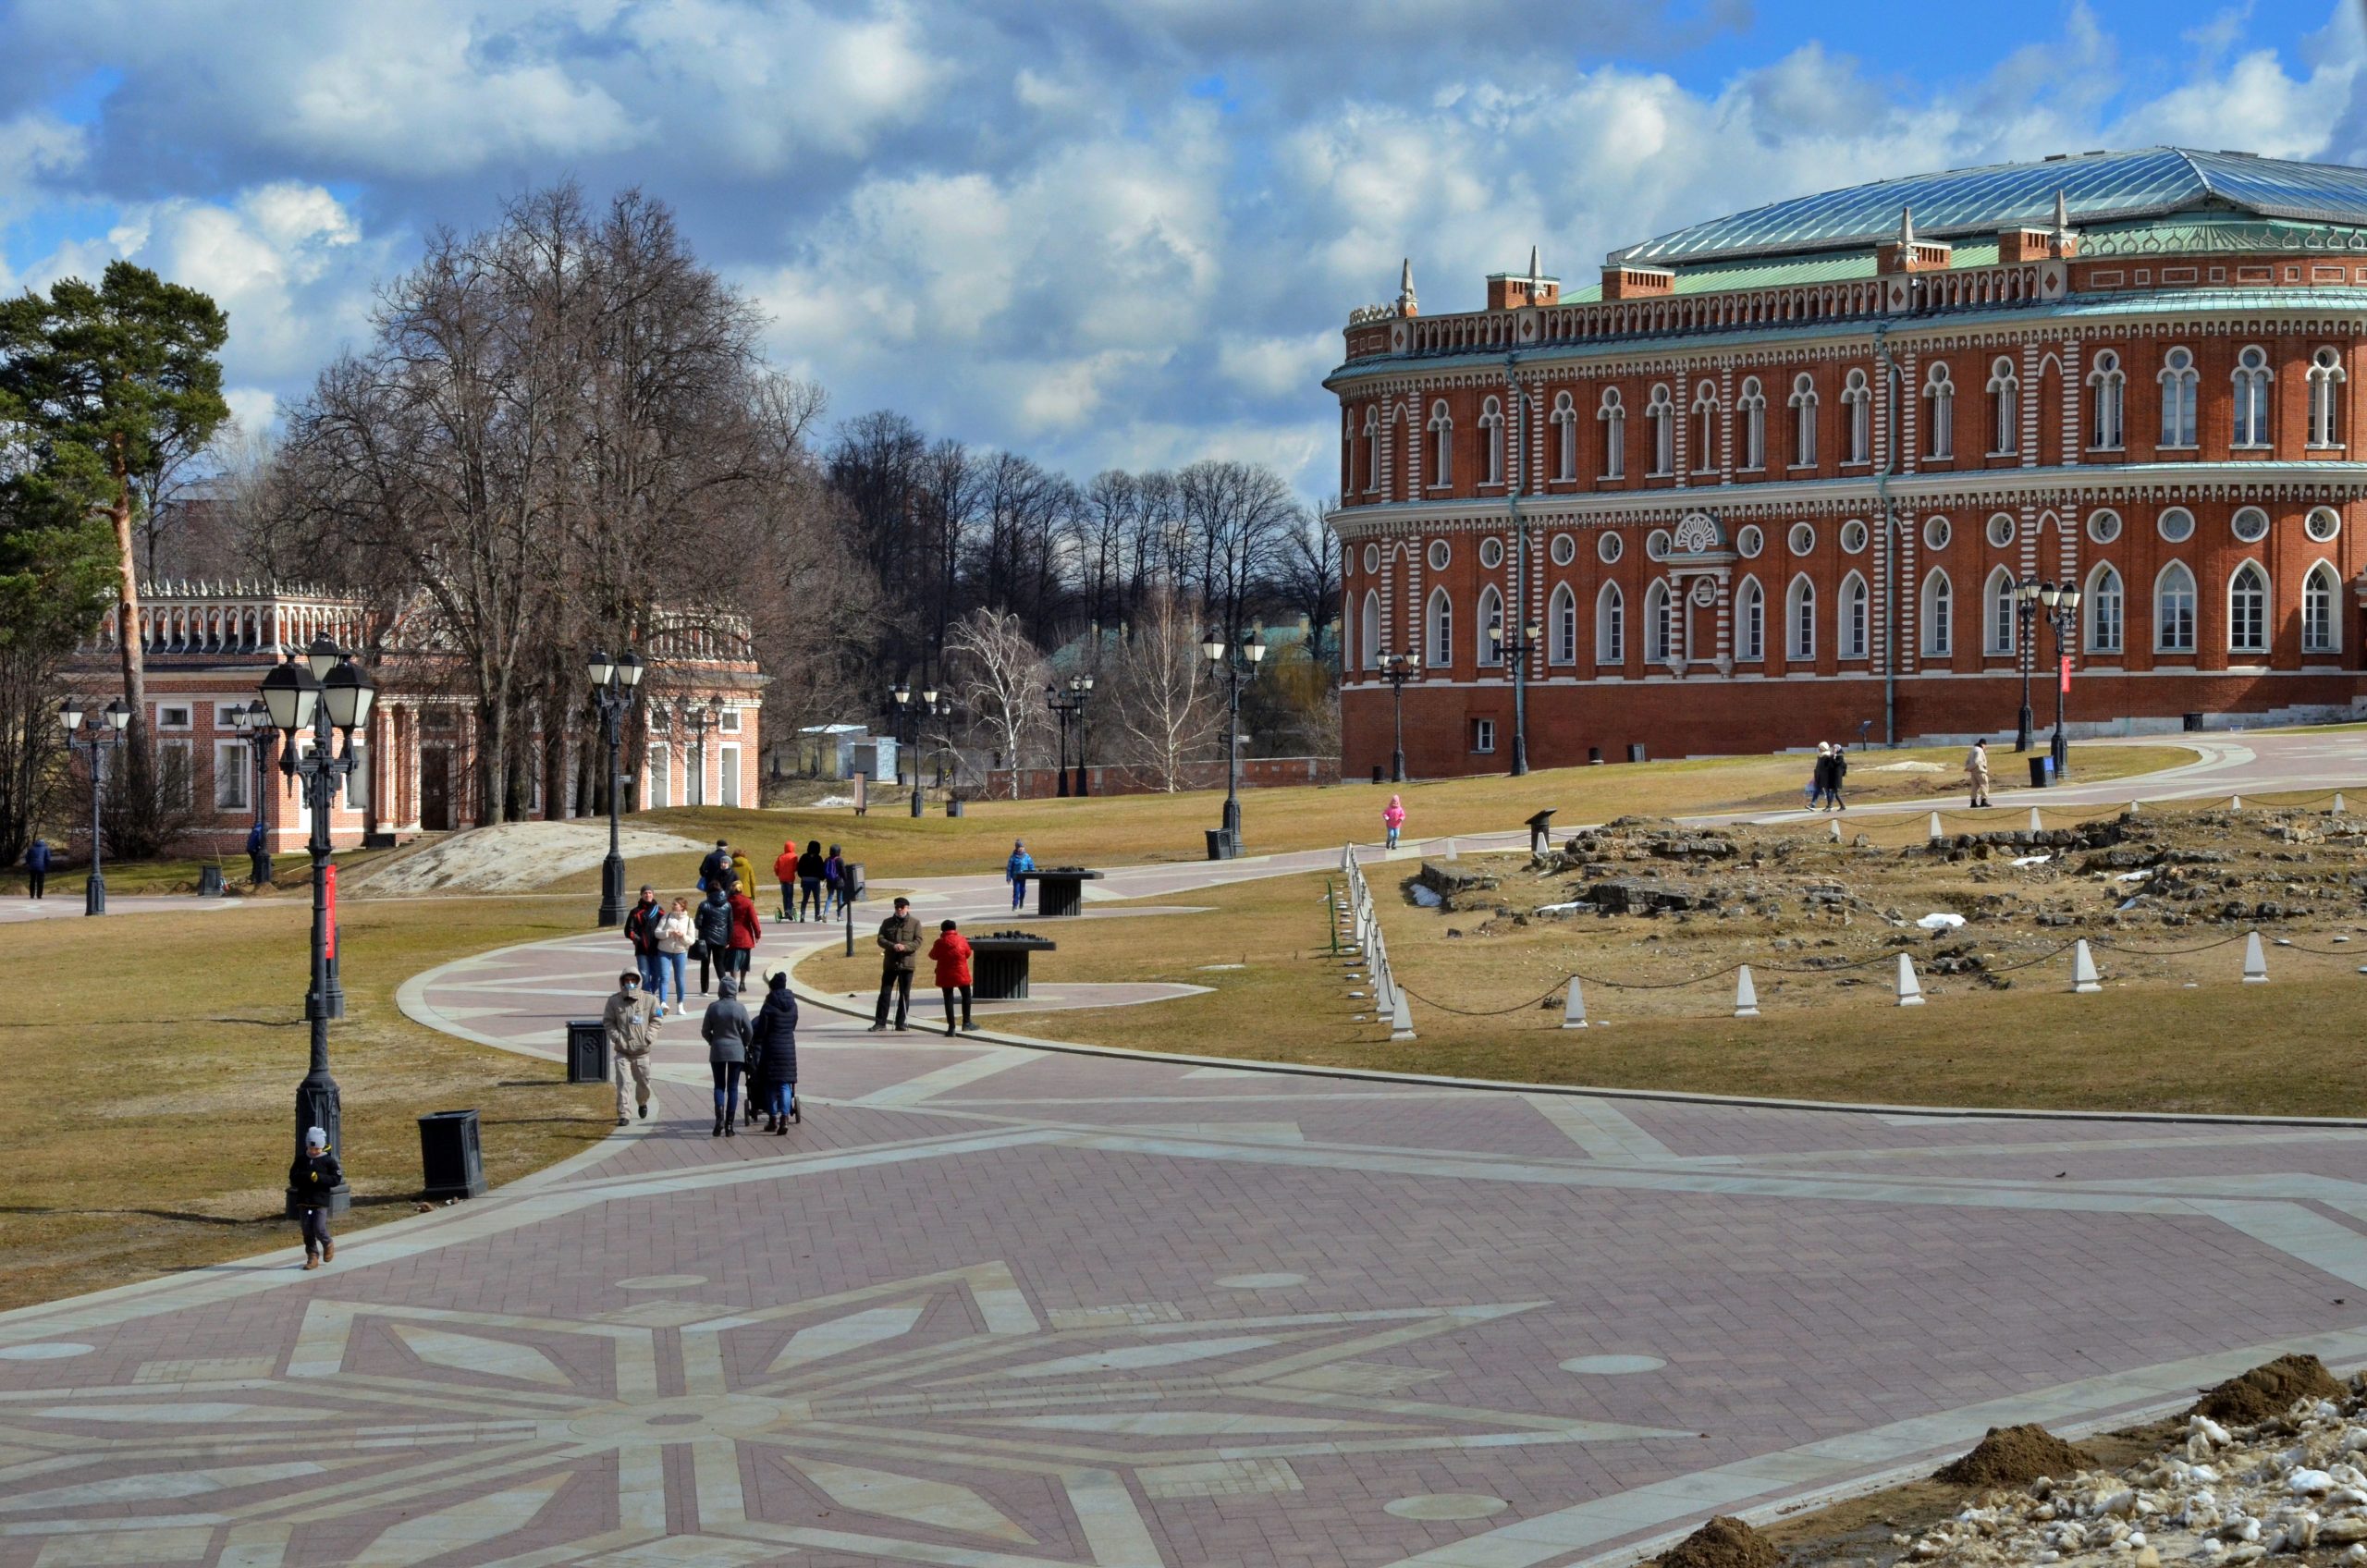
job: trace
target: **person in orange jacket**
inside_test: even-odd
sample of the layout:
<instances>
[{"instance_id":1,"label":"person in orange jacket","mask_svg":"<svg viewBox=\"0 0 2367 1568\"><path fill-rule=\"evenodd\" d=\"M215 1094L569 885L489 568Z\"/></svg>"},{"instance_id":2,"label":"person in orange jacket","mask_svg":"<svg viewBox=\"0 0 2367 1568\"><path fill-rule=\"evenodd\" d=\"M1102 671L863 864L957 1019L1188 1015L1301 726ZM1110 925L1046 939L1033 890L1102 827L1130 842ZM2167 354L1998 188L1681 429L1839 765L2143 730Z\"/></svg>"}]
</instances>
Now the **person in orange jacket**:
<instances>
[{"instance_id":1,"label":"person in orange jacket","mask_svg":"<svg viewBox=\"0 0 2367 1568\"><path fill-rule=\"evenodd\" d=\"M971 945L958 931L956 922L949 918L941 923L940 934L929 950L946 1011L946 1033L950 1037L955 1034L955 998L958 991L960 1002L960 1029L964 1032L975 1031L972 1016L973 986Z\"/></svg>"},{"instance_id":2,"label":"person in orange jacket","mask_svg":"<svg viewBox=\"0 0 2367 1568\"><path fill-rule=\"evenodd\" d=\"M792 840L784 840L782 853L776 859L774 869L780 888L781 901L780 919L786 922L796 918L795 885L797 876L798 855Z\"/></svg>"}]
</instances>

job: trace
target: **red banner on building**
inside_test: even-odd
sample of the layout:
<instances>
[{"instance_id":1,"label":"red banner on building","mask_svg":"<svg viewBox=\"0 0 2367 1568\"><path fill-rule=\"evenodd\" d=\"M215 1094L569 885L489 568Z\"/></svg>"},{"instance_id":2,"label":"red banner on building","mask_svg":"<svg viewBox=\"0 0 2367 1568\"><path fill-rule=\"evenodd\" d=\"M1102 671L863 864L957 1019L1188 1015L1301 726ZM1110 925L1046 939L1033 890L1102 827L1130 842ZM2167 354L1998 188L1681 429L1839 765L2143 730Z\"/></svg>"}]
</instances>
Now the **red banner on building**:
<instances>
[{"instance_id":1,"label":"red banner on building","mask_svg":"<svg viewBox=\"0 0 2367 1568\"><path fill-rule=\"evenodd\" d=\"M332 961L337 957L337 866L333 862L325 867L326 925L325 956Z\"/></svg>"}]
</instances>

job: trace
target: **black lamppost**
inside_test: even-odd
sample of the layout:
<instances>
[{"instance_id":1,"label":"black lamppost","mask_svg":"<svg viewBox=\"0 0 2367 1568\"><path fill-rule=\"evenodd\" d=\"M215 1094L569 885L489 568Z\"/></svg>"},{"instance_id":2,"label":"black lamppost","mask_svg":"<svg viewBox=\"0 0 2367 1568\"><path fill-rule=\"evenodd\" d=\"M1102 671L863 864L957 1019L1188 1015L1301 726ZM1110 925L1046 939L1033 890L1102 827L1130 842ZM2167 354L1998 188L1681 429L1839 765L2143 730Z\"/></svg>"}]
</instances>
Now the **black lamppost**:
<instances>
[{"instance_id":1,"label":"black lamppost","mask_svg":"<svg viewBox=\"0 0 2367 1568\"><path fill-rule=\"evenodd\" d=\"M121 744L131 710L119 699L112 700L105 708L90 714L88 734L80 740L76 733L83 728L85 711L80 698L68 697L61 703L58 713L70 752L82 749L90 753L92 779L91 869L86 881L86 916L104 915L107 910L103 868L101 816L104 752Z\"/></svg>"},{"instance_id":2,"label":"black lamppost","mask_svg":"<svg viewBox=\"0 0 2367 1568\"><path fill-rule=\"evenodd\" d=\"M2021 699L2017 719L2016 753L2027 753L2034 743L2034 721L2030 695L2031 668L2035 649L2035 617L2041 584L2036 579L2024 579L2013 584L2017 624L2017 650L2021 667Z\"/></svg>"},{"instance_id":3,"label":"black lamppost","mask_svg":"<svg viewBox=\"0 0 2367 1568\"><path fill-rule=\"evenodd\" d=\"M2059 782L2067 769L2067 738L2066 732L2066 681L2063 676L2066 643L2076 636L2081 591L2071 584L2058 585L2050 582L2042 585L2039 597L2046 619L2054 633L2054 644L2056 656L2054 725L2049 746L2053 774Z\"/></svg>"},{"instance_id":4,"label":"black lamppost","mask_svg":"<svg viewBox=\"0 0 2367 1568\"><path fill-rule=\"evenodd\" d=\"M261 695L271 725L279 734L282 773L296 779L310 817L309 849L313 875L310 985L304 1007L310 1033L310 1063L296 1094L294 1141L300 1152L308 1127L324 1128L332 1150L342 1150L340 1096L328 1065L328 1022L343 1012L332 969L335 937L329 909L331 841L330 812L346 778L356 767L353 735L366 727L376 691L367 673L325 636L314 639L301 664L292 659L273 668L262 681ZM332 1212L344 1212L350 1205L350 1189L342 1183L330 1195ZM314 730L314 744L310 753L300 754L300 737L308 727ZM295 1214L300 1194L291 1187L287 1194L288 1212Z\"/></svg>"},{"instance_id":5,"label":"black lamppost","mask_svg":"<svg viewBox=\"0 0 2367 1568\"><path fill-rule=\"evenodd\" d=\"M1392 684L1393 736L1391 781L1401 784L1406 781L1404 756L1403 748L1402 690L1406 681L1418 678L1418 662L1412 655L1384 651L1378 655L1377 663L1381 676Z\"/></svg>"},{"instance_id":6,"label":"black lamppost","mask_svg":"<svg viewBox=\"0 0 2367 1568\"><path fill-rule=\"evenodd\" d=\"M931 687L918 693L920 700L917 708L914 704L914 693L907 682L901 680L890 689L896 705L900 747L917 753L921 717L941 712L938 704L938 692ZM915 818L923 816L925 810L919 757L915 754L913 759L910 815ZM913 738L907 749L903 746L902 738L907 727Z\"/></svg>"},{"instance_id":7,"label":"black lamppost","mask_svg":"<svg viewBox=\"0 0 2367 1568\"><path fill-rule=\"evenodd\" d=\"M1083 712L1094 683L1094 676L1085 674L1069 676L1064 687L1054 685L1045 688L1047 708L1056 716L1060 725L1060 764L1056 795L1083 797L1088 794ZM1078 736L1073 791L1067 770L1067 733L1072 717L1075 721Z\"/></svg>"},{"instance_id":8,"label":"black lamppost","mask_svg":"<svg viewBox=\"0 0 2367 1568\"><path fill-rule=\"evenodd\" d=\"M1500 609L1492 613L1489 633L1505 659L1511 661L1514 671L1515 718L1510 769L1511 777L1525 777L1529 771L1526 742L1525 675L1528 653L1541 643L1542 628L1534 621L1525 622L1515 640L1505 641L1502 613Z\"/></svg>"},{"instance_id":9,"label":"black lamppost","mask_svg":"<svg viewBox=\"0 0 2367 1568\"><path fill-rule=\"evenodd\" d=\"M625 866L620 853L619 815L620 785L619 756L622 721L645 668L642 657L630 648L617 660L611 661L604 650L593 653L586 667L601 719L607 757L609 847L602 864L602 897L596 919L601 928L619 926L625 914Z\"/></svg>"},{"instance_id":10,"label":"black lamppost","mask_svg":"<svg viewBox=\"0 0 2367 1568\"><path fill-rule=\"evenodd\" d=\"M695 793L698 798L686 803L696 805L707 804L705 778L705 740L709 730L719 725L721 714L720 698L712 698L703 704L694 701L684 701L681 711L682 722L692 734L693 750L688 764L688 793Z\"/></svg>"},{"instance_id":11,"label":"black lamppost","mask_svg":"<svg viewBox=\"0 0 2367 1568\"><path fill-rule=\"evenodd\" d=\"M1211 629L1201 643L1201 650L1212 668L1222 670L1229 681L1229 715L1227 729L1227 795L1222 816L1223 854L1220 858L1236 858L1240 852L1240 811L1238 794L1239 692L1245 680L1254 680L1266 650L1262 635L1255 626L1247 642L1230 647L1220 633Z\"/></svg>"},{"instance_id":12,"label":"black lamppost","mask_svg":"<svg viewBox=\"0 0 2367 1568\"><path fill-rule=\"evenodd\" d=\"M267 709L260 697L235 710L234 722L251 744L253 759L253 826L260 829L264 824L264 803L263 798L266 785L266 763L276 732ZM251 854L251 887L259 888L274 886L274 865L267 840Z\"/></svg>"}]
</instances>

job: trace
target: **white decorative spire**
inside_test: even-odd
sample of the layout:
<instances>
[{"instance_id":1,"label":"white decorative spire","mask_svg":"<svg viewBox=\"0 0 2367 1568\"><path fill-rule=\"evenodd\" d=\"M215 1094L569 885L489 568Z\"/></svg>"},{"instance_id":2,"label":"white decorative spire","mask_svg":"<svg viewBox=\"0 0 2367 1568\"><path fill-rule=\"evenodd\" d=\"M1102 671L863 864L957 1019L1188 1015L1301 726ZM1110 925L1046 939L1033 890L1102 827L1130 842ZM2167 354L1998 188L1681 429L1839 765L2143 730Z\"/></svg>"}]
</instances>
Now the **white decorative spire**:
<instances>
[{"instance_id":1,"label":"white decorative spire","mask_svg":"<svg viewBox=\"0 0 2367 1568\"><path fill-rule=\"evenodd\" d=\"M1912 245L1915 238L1912 227L1911 206L1903 205L1902 210L1898 241L1902 248Z\"/></svg>"},{"instance_id":2,"label":"white decorative spire","mask_svg":"<svg viewBox=\"0 0 2367 1568\"><path fill-rule=\"evenodd\" d=\"M2068 240L2070 230L2066 196L2062 188L2056 190L2054 224L2054 238L2059 241Z\"/></svg>"},{"instance_id":3,"label":"white decorative spire","mask_svg":"<svg viewBox=\"0 0 2367 1568\"><path fill-rule=\"evenodd\" d=\"M1409 256L1403 261L1401 275L1401 289L1396 302L1400 314L1413 314L1417 303Z\"/></svg>"},{"instance_id":4,"label":"white decorative spire","mask_svg":"<svg viewBox=\"0 0 2367 1568\"><path fill-rule=\"evenodd\" d=\"M1528 277L1532 287L1532 293L1536 292L1536 288L1542 280L1539 248L1533 243L1528 266Z\"/></svg>"}]
</instances>

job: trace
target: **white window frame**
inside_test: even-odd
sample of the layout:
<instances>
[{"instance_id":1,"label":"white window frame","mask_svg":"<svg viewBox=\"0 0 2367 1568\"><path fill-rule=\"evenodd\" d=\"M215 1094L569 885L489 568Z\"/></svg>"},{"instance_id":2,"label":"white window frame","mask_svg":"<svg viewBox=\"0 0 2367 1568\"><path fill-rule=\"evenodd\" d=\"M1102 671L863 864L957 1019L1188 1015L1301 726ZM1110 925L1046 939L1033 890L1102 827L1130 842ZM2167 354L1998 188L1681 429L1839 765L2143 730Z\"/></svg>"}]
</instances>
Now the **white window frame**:
<instances>
[{"instance_id":1,"label":"white window frame","mask_svg":"<svg viewBox=\"0 0 2367 1568\"><path fill-rule=\"evenodd\" d=\"M2308 447L2318 449L2339 449L2348 444L2340 440L2339 391L2347 377L2337 349L2323 346L2313 352L2308 373L2309 398Z\"/></svg>"},{"instance_id":2,"label":"white window frame","mask_svg":"<svg viewBox=\"0 0 2367 1568\"><path fill-rule=\"evenodd\" d=\"M215 814L251 814L253 809L251 783L253 746L242 740L232 741L217 740L213 744L212 796Z\"/></svg>"},{"instance_id":3,"label":"white window frame","mask_svg":"<svg viewBox=\"0 0 2367 1568\"><path fill-rule=\"evenodd\" d=\"M1932 658L1949 658L1953 653L1953 582L1944 569L1933 568L1926 576L1919 594L1919 614L1922 656Z\"/></svg>"},{"instance_id":4,"label":"white window frame","mask_svg":"<svg viewBox=\"0 0 2367 1568\"><path fill-rule=\"evenodd\" d=\"M1794 577L1787 588L1785 606L1787 662L1810 664L1816 655L1815 612L1815 587L1810 578L1804 571Z\"/></svg>"},{"instance_id":5,"label":"white window frame","mask_svg":"<svg viewBox=\"0 0 2367 1568\"><path fill-rule=\"evenodd\" d=\"M1847 448L1842 461L1850 464L1867 464L1872 461L1870 414L1871 410L1870 389L1864 369L1852 369L1847 374L1841 398L1846 410Z\"/></svg>"},{"instance_id":6,"label":"white window frame","mask_svg":"<svg viewBox=\"0 0 2367 1568\"><path fill-rule=\"evenodd\" d=\"M1361 668L1370 670L1379 668L1380 633L1380 602L1377 590L1367 589L1361 612L1358 653Z\"/></svg>"},{"instance_id":7,"label":"white window frame","mask_svg":"<svg viewBox=\"0 0 2367 1568\"><path fill-rule=\"evenodd\" d=\"M1691 471L1696 473L1713 472L1716 467L1716 399L1712 384L1705 380L1698 385L1690 410L1694 438L1689 455Z\"/></svg>"},{"instance_id":8,"label":"white window frame","mask_svg":"<svg viewBox=\"0 0 2367 1568\"><path fill-rule=\"evenodd\" d=\"M1735 632L1738 662L1763 663L1765 644L1765 594L1763 586L1754 575L1747 575L1737 592L1735 603Z\"/></svg>"},{"instance_id":9,"label":"white window frame","mask_svg":"<svg viewBox=\"0 0 2367 1568\"><path fill-rule=\"evenodd\" d=\"M1744 378L1736 407L1743 420L1743 436L1738 469L1744 472L1761 472L1766 466L1765 430L1766 401L1760 381L1756 375Z\"/></svg>"},{"instance_id":10,"label":"white window frame","mask_svg":"<svg viewBox=\"0 0 2367 1568\"><path fill-rule=\"evenodd\" d=\"M1812 374L1804 371L1796 375L1787 403L1793 422L1792 469L1813 469L1817 463L1817 397Z\"/></svg>"},{"instance_id":11,"label":"white window frame","mask_svg":"<svg viewBox=\"0 0 2367 1568\"><path fill-rule=\"evenodd\" d=\"M737 809L742 804L741 797L744 788L744 779L741 766L742 748L736 744L724 744L717 747L717 766L719 804L728 809ZM919 766L916 755L915 769Z\"/></svg>"},{"instance_id":12,"label":"white window frame","mask_svg":"<svg viewBox=\"0 0 2367 1568\"><path fill-rule=\"evenodd\" d=\"M2267 572L2257 561L2247 559L2238 562L2229 574L2226 596L2228 653L2264 656L2269 653L2273 632L2270 584ZM2241 589L2243 607L2239 608L2239 587L2249 578L2256 587Z\"/></svg>"},{"instance_id":13,"label":"white window frame","mask_svg":"<svg viewBox=\"0 0 2367 1568\"><path fill-rule=\"evenodd\" d=\"M1495 750L1495 738L1496 723L1492 717L1475 717L1472 721L1470 750L1476 753L1493 753Z\"/></svg>"},{"instance_id":14,"label":"white window frame","mask_svg":"<svg viewBox=\"0 0 2367 1568\"><path fill-rule=\"evenodd\" d=\"M1499 399L1492 395L1484 398L1478 423L1480 430L1484 459L1482 485L1496 486L1504 484L1503 416Z\"/></svg>"},{"instance_id":15,"label":"white window frame","mask_svg":"<svg viewBox=\"0 0 2367 1568\"><path fill-rule=\"evenodd\" d=\"M1675 594L1664 578L1649 584L1645 603L1644 624L1646 640L1645 657L1648 663L1664 665L1672 663L1676 655Z\"/></svg>"},{"instance_id":16,"label":"white window frame","mask_svg":"<svg viewBox=\"0 0 2367 1568\"><path fill-rule=\"evenodd\" d=\"M2198 444L2197 405L2200 376L2191 349L2182 345L2171 345L2164 350L2164 367L2156 377L2162 387L2160 438L2157 445L2161 449L2182 450L2194 449Z\"/></svg>"},{"instance_id":17,"label":"white window frame","mask_svg":"<svg viewBox=\"0 0 2367 1568\"><path fill-rule=\"evenodd\" d=\"M1983 584L1983 654L1990 658L2015 656L2018 652L2019 630L2018 602L2014 573L2002 566L1993 570Z\"/></svg>"},{"instance_id":18,"label":"white window frame","mask_svg":"<svg viewBox=\"0 0 2367 1568\"><path fill-rule=\"evenodd\" d=\"M2314 563L2304 575L2302 589L2301 651L2306 655L2334 655L2341 652L2340 621L2341 584L2339 575L2329 562L2322 559Z\"/></svg>"},{"instance_id":19,"label":"white window frame","mask_svg":"<svg viewBox=\"0 0 2367 1568\"><path fill-rule=\"evenodd\" d=\"M1433 589L1425 607L1426 645L1426 662L1432 668L1450 668L1453 663L1452 632L1453 619L1451 597L1443 587Z\"/></svg>"},{"instance_id":20,"label":"white window frame","mask_svg":"<svg viewBox=\"0 0 2367 1568\"><path fill-rule=\"evenodd\" d=\"M1625 619L1623 587L1615 582L1608 582L1598 592L1596 609L1596 666L1600 667L1620 667L1625 665Z\"/></svg>"},{"instance_id":21,"label":"white window frame","mask_svg":"<svg viewBox=\"0 0 2367 1568\"><path fill-rule=\"evenodd\" d=\"M1674 475L1675 465L1675 411L1669 386L1664 383L1654 383L1650 391L1646 413L1651 428L1652 459L1647 477L1668 477Z\"/></svg>"},{"instance_id":22,"label":"white window frame","mask_svg":"<svg viewBox=\"0 0 2367 1568\"><path fill-rule=\"evenodd\" d=\"M190 738L158 739L154 743L159 763L156 780L160 799L176 810L193 810L196 796L194 741ZM166 791L176 778L174 769L165 762L166 758L179 758L178 779L179 793L169 796Z\"/></svg>"},{"instance_id":23,"label":"white window frame","mask_svg":"<svg viewBox=\"0 0 2367 1568\"><path fill-rule=\"evenodd\" d=\"M1549 664L1563 667L1576 667L1577 649L1577 626L1575 594L1566 582L1556 586L1549 601Z\"/></svg>"},{"instance_id":24,"label":"white window frame","mask_svg":"<svg viewBox=\"0 0 2367 1568\"><path fill-rule=\"evenodd\" d=\"M1609 480L1624 479L1624 443L1625 414L1621 390L1616 386L1607 386L1604 391L1596 415L1604 431L1603 466L1600 477Z\"/></svg>"},{"instance_id":25,"label":"white window frame","mask_svg":"<svg viewBox=\"0 0 2367 1568\"><path fill-rule=\"evenodd\" d=\"M2117 451L2125 448L2125 377L2116 350L2100 350L2087 380L2090 386L2090 451Z\"/></svg>"},{"instance_id":26,"label":"white window frame","mask_svg":"<svg viewBox=\"0 0 2367 1568\"><path fill-rule=\"evenodd\" d=\"M1925 455L1930 459L1953 459L1953 409L1955 389L1950 366L1944 361L1934 362L1928 371L1923 395L1927 403Z\"/></svg>"},{"instance_id":27,"label":"white window frame","mask_svg":"<svg viewBox=\"0 0 2367 1568\"><path fill-rule=\"evenodd\" d=\"M1367 495L1378 494L1381 484L1380 426L1378 409L1367 406L1363 425L1363 436L1366 446L1367 482L1364 488Z\"/></svg>"},{"instance_id":28,"label":"white window frame","mask_svg":"<svg viewBox=\"0 0 2367 1568\"><path fill-rule=\"evenodd\" d=\"M1576 479L1576 419L1573 396L1565 390L1556 394L1550 422L1556 427L1557 479L1565 483Z\"/></svg>"},{"instance_id":29,"label":"white window frame","mask_svg":"<svg viewBox=\"0 0 2367 1568\"><path fill-rule=\"evenodd\" d=\"M2008 356L1999 356L1993 362L1986 388L1991 399L1992 423L1992 446L1988 454L1992 457L2018 456L2019 386L2018 373Z\"/></svg>"},{"instance_id":30,"label":"white window frame","mask_svg":"<svg viewBox=\"0 0 2367 1568\"><path fill-rule=\"evenodd\" d=\"M1446 400L1434 400L1428 427L1432 451L1432 468L1428 479L1428 488L1447 489L1452 484L1452 444L1453 423Z\"/></svg>"},{"instance_id":31,"label":"white window frame","mask_svg":"<svg viewBox=\"0 0 2367 1568\"><path fill-rule=\"evenodd\" d=\"M671 778L672 748L667 740L661 737L650 741L646 748L643 798L644 809L663 809L672 803Z\"/></svg>"},{"instance_id":32,"label":"white window frame","mask_svg":"<svg viewBox=\"0 0 2367 1568\"><path fill-rule=\"evenodd\" d=\"M1838 596L1837 656L1845 660L1861 660L1870 657L1870 588L1862 574L1852 570L1843 580Z\"/></svg>"},{"instance_id":33,"label":"white window frame","mask_svg":"<svg viewBox=\"0 0 2367 1568\"><path fill-rule=\"evenodd\" d=\"M1507 660L1502 634L1502 596L1492 583L1484 588L1478 601L1474 623L1475 656L1478 667L1485 668L1502 668Z\"/></svg>"},{"instance_id":34,"label":"white window frame","mask_svg":"<svg viewBox=\"0 0 2367 1568\"><path fill-rule=\"evenodd\" d=\"M2154 581L2152 610L2154 650L2157 654L2192 655L2197 651L2198 593L2195 576L2182 560L2174 559L2163 565ZM2174 596L2183 600L2183 621L2167 614ZM2181 587L2171 587L2174 577L2183 582Z\"/></svg>"},{"instance_id":35,"label":"white window frame","mask_svg":"<svg viewBox=\"0 0 2367 1568\"><path fill-rule=\"evenodd\" d=\"M2272 390L2275 374L2264 348L2254 343L2238 349L2237 367L2231 373L2231 447L2238 449L2260 449L2269 447L2273 415Z\"/></svg>"},{"instance_id":36,"label":"white window frame","mask_svg":"<svg viewBox=\"0 0 2367 1568\"><path fill-rule=\"evenodd\" d=\"M2095 567L2083 597L2085 619L2083 643L2088 653L2117 655L2124 652L2126 634L2126 584L2116 565L2105 561Z\"/></svg>"}]
</instances>

